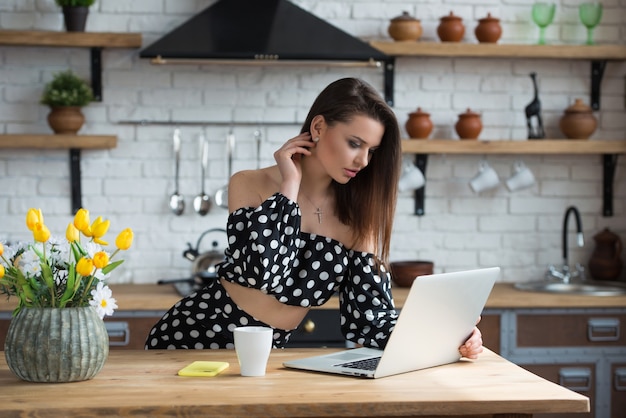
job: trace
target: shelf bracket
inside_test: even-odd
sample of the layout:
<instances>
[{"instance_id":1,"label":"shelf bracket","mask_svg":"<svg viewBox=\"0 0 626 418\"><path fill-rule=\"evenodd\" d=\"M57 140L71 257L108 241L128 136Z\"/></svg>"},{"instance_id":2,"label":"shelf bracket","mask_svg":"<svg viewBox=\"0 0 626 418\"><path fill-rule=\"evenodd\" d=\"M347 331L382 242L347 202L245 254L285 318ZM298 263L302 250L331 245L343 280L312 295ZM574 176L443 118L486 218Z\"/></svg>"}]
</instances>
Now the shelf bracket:
<instances>
[{"instance_id":1,"label":"shelf bracket","mask_svg":"<svg viewBox=\"0 0 626 418\"><path fill-rule=\"evenodd\" d=\"M609 217L613 216L613 191L614 177L617 166L618 154L603 154L603 217Z\"/></svg>"},{"instance_id":2,"label":"shelf bracket","mask_svg":"<svg viewBox=\"0 0 626 418\"><path fill-rule=\"evenodd\" d=\"M102 100L102 53L103 47L91 47L90 50L91 78L91 85L93 92L94 97L94 101L101 102Z\"/></svg>"},{"instance_id":3,"label":"shelf bracket","mask_svg":"<svg viewBox=\"0 0 626 418\"><path fill-rule=\"evenodd\" d=\"M390 58L383 61L384 65L384 98L386 102L389 106L394 106L394 88L395 58Z\"/></svg>"},{"instance_id":4,"label":"shelf bracket","mask_svg":"<svg viewBox=\"0 0 626 418\"><path fill-rule=\"evenodd\" d=\"M425 213L424 205L425 199L425 184L424 186L414 191L415 205L415 214L422 217ZM426 175L426 169L428 158L428 154L415 154L415 163L418 168L422 172L425 177Z\"/></svg>"},{"instance_id":5,"label":"shelf bracket","mask_svg":"<svg viewBox=\"0 0 626 418\"><path fill-rule=\"evenodd\" d=\"M70 170L71 192L71 196L72 214L75 214L82 206L81 178L80 161L80 149L71 148L69 152L70 158Z\"/></svg>"},{"instance_id":6,"label":"shelf bracket","mask_svg":"<svg viewBox=\"0 0 626 418\"><path fill-rule=\"evenodd\" d=\"M593 110L600 110L600 99L601 83L604 73L605 67L606 69L607 60L592 60L591 65L591 106Z\"/></svg>"}]
</instances>

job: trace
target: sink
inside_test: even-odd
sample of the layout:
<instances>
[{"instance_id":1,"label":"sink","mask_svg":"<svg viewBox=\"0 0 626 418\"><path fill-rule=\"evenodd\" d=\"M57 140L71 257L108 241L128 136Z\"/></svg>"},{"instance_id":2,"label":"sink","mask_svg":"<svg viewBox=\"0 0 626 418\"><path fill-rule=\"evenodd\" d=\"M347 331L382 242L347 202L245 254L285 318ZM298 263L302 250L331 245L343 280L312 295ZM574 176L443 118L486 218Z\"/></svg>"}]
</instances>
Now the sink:
<instances>
[{"instance_id":1,"label":"sink","mask_svg":"<svg viewBox=\"0 0 626 418\"><path fill-rule=\"evenodd\" d=\"M603 281L583 281L566 283L562 282L539 281L535 282L519 283L514 285L515 289L526 291L545 292L549 293L578 295L601 296L609 296L626 295L626 284Z\"/></svg>"}]
</instances>

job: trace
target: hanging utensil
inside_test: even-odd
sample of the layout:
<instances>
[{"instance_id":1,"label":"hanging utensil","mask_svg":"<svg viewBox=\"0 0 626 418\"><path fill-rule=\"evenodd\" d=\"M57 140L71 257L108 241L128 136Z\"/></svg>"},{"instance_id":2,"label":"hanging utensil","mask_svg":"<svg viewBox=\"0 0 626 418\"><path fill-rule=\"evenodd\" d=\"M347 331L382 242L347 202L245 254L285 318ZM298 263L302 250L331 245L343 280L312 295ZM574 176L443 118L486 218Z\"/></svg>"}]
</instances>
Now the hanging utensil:
<instances>
[{"instance_id":1,"label":"hanging utensil","mask_svg":"<svg viewBox=\"0 0 626 418\"><path fill-rule=\"evenodd\" d=\"M208 163L208 142L204 136L205 135L201 135L199 139L200 139L201 154L201 193L197 195L194 199L193 205L196 212L202 216L205 216L210 210L212 205L210 196L205 193L205 175Z\"/></svg>"},{"instance_id":2,"label":"hanging utensil","mask_svg":"<svg viewBox=\"0 0 626 418\"><path fill-rule=\"evenodd\" d=\"M217 190L214 197L215 202L219 207L227 209L228 207L228 182L232 174L232 155L234 151L235 143L235 137L232 131L227 136L226 146L227 150L228 174L228 179L226 185Z\"/></svg>"},{"instance_id":3,"label":"hanging utensil","mask_svg":"<svg viewBox=\"0 0 626 418\"><path fill-rule=\"evenodd\" d=\"M174 214L178 216L182 214L184 210L185 205L183 196L179 194L179 177L180 155L181 142L180 135L180 130L176 128L173 135L173 146L175 157L175 189L174 193L170 196L169 205Z\"/></svg>"},{"instance_id":4,"label":"hanging utensil","mask_svg":"<svg viewBox=\"0 0 626 418\"><path fill-rule=\"evenodd\" d=\"M253 132L254 137L257 147L257 152L256 156L257 160L257 169L261 169L261 158L260 153L261 155L262 137L262 133L260 129L260 127Z\"/></svg>"}]
</instances>

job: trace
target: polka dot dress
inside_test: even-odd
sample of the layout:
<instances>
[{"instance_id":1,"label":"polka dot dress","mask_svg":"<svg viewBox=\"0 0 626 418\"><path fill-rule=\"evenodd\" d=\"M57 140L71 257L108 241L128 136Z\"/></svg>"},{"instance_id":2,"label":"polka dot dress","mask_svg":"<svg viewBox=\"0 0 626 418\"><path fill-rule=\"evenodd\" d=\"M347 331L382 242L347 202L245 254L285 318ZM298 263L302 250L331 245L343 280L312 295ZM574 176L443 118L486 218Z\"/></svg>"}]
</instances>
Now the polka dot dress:
<instances>
[{"instance_id":1,"label":"polka dot dress","mask_svg":"<svg viewBox=\"0 0 626 418\"><path fill-rule=\"evenodd\" d=\"M278 192L256 208L242 208L230 214L227 226L228 247L225 253L225 261L217 266L218 276L233 283L260 290L285 304L306 307L323 306L334 294L339 293L342 332L347 340L370 347L384 347L399 315L393 305L390 287L390 275L383 267L377 268L373 254L347 249L339 242L333 239L300 231L301 214L298 205ZM180 301L153 327L146 341L146 348L233 348L233 328L242 325L266 325L241 310L232 300L217 280L204 288ZM292 331L275 329L273 346L280 348L286 345Z\"/></svg>"}]
</instances>

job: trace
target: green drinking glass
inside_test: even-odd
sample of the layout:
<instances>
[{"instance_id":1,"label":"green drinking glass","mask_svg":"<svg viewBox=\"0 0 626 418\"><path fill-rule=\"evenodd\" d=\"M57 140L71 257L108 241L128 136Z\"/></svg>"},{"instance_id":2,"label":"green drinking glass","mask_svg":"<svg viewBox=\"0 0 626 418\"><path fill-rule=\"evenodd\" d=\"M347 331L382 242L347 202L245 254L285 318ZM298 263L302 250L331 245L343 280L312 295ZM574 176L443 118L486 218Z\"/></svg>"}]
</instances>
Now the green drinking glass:
<instances>
[{"instance_id":1,"label":"green drinking glass","mask_svg":"<svg viewBox=\"0 0 626 418\"><path fill-rule=\"evenodd\" d=\"M598 25L601 19L603 11L603 5L598 2L593 2L587 3L580 4L579 9L579 13L580 19L583 24L587 29L587 39L586 44L590 45L594 45L593 36L593 32L594 28Z\"/></svg>"},{"instance_id":2,"label":"green drinking glass","mask_svg":"<svg viewBox=\"0 0 626 418\"><path fill-rule=\"evenodd\" d=\"M545 28L553 22L556 7L555 3L537 2L532 5L532 19L535 24L539 27L539 39L538 44L542 45L546 43L545 40Z\"/></svg>"}]
</instances>

